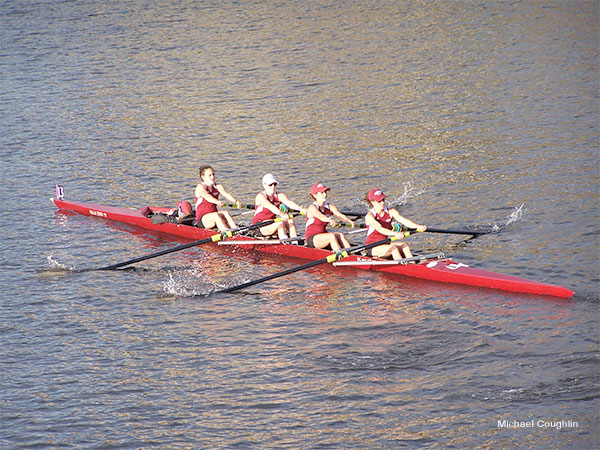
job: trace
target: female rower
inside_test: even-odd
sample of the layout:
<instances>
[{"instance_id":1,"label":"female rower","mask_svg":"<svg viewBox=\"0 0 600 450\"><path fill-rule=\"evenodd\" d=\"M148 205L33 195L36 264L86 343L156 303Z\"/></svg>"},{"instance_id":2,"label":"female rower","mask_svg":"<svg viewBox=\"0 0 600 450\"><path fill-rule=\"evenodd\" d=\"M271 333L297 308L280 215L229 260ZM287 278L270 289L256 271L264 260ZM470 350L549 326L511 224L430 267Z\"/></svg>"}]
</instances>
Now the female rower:
<instances>
[{"instance_id":1,"label":"female rower","mask_svg":"<svg viewBox=\"0 0 600 450\"><path fill-rule=\"evenodd\" d=\"M401 216L397 210L393 208L388 209L385 203L386 196L380 189L371 189L368 193L365 199L371 206L371 208L365 217L365 223L367 226L367 236L364 244L369 244L398 234L399 230L395 231L392 223L392 219L409 228L415 228L419 231L426 231L426 226L417 224L412 221ZM383 258L389 258L390 256L395 260L412 257L412 253L409 247L406 243L398 241L394 241L389 244L384 244L370 249L370 255Z\"/></svg>"},{"instance_id":2,"label":"female rower","mask_svg":"<svg viewBox=\"0 0 600 450\"><path fill-rule=\"evenodd\" d=\"M305 211L302 207L292 201L283 193L277 192L277 188L278 182L272 174L267 174L262 178L262 183L264 190L256 195L255 200L255 212L252 223L254 224L273 219L277 216L281 217L283 221L264 226L259 229L260 233L266 237L277 235L279 239L285 239L289 237L297 237L297 232L295 224L293 220L287 212L280 209L281 205L304 213Z\"/></svg>"},{"instance_id":3,"label":"female rower","mask_svg":"<svg viewBox=\"0 0 600 450\"><path fill-rule=\"evenodd\" d=\"M310 195L314 201L308 208L306 214L307 217L306 226L305 238L307 246L322 249L329 247L333 251L337 251L341 249L351 247L344 234L339 232L326 232L327 225L334 227L338 224L332 217L336 217L341 221L351 224L354 228L354 222L340 212L336 206L327 202L327 192L331 189L320 183L315 183L310 190Z\"/></svg>"},{"instance_id":4,"label":"female rower","mask_svg":"<svg viewBox=\"0 0 600 450\"><path fill-rule=\"evenodd\" d=\"M229 212L225 211L218 211L217 207L221 207L225 204L218 199L220 194L241 208L241 203L237 200L229 193L225 189L222 184L216 184L214 171L211 166L203 166L199 168L199 172L202 182L197 185L195 191L196 221L196 226L204 228L216 228L220 231L224 231L237 227Z\"/></svg>"}]
</instances>

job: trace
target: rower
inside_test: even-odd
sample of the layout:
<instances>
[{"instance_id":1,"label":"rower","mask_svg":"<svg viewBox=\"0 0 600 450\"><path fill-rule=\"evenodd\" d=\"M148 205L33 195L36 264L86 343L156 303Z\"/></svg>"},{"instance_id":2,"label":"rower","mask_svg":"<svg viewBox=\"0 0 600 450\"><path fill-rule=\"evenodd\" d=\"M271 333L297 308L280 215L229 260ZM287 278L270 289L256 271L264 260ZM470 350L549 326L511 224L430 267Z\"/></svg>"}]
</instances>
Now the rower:
<instances>
[{"instance_id":1,"label":"rower","mask_svg":"<svg viewBox=\"0 0 600 450\"><path fill-rule=\"evenodd\" d=\"M327 202L327 193L330 189L322 183L316 183L311 187L310 196L314 201L308 208L306 214L307 217L306 226L305 238L307 246L320 249L329 248L333 251L338 251L343 248L349 248L350 245L345 235L339 232L327 232L327 226L335 227L337 223L334 217L354 227L355 223L346 216L340 212L336 206Z\"/></svg>"},{"instance_id":2,"label":"rower","mask_svg":"<svg viewBox=\"0 0 600 450\"><path fill-rule=\"evenodd\" d=\"M424 231L428 228L426 226L417 224L410 220L401 216L395 208L388 208L385 204L386 195L379 189L374 188L369 191L365 198L371 207L365 218L365 223L367 226L367 233L365 244L382 240L390 236L402 236L400 223L409 228L414 228L418 231ZM398 240L394 240L389 244L380 245L368 250L368 255L384 258L391 258L395 260L413 257L412 253L408 245L404 242ZM393 224L392 220L399 222Z\"/></svg>"},{"instance_id":3,"label":"rower","mask_svg":"<svg viewBox=\"0 0 600 450\"><path fill-rule=\"evenodd\" d=\"M225 190L222 184L215 183L215 173L211 166L206 165L199 168L199 174L202 181L196 186L195 193L196 218L195 225L202 228L216 228L222 232L236 228L236 224L228 211L218 211L218 207L222 207L224 204L219 198L220 193L230 201L236 204L237 208L243 205L235 197Z\"/></svg>"},{"instance_id":4,"label":"rower","mask_svg":"<svg viewBox=\"0 0 600 450\"><path fill-rule=\"evenodd\" d=\"M153 211L150 207L146 207L141 210L141 214L150 219L155 224L170 223L190 225L193 225L194 220L192 207L190 203L186 201L179 201L176 208L173 208L165 212Z\"/></svg>"},{"instance_id":5,"label":"rower","mask_svg":"<svg viewBox=\"0 0 600 450\"><path fill-rule=\"evenodd\" d=\"M193 211L191 204L187 201L179 201L177 207L171 210L167 213L172 216L176 223L181 223L186 219L191 216Z\"/></svg>"},{"instance_id":6,"label":"rower","mask_svg":"<svg viewBox=\"0 0 600 450\"><path fill-rule=\"evenodd\" d=\"M284 220L261 227L259 231L263 237L271 237L275 235L280 239L294 238L297 237L297 232L293 217L286 212L291 208L304 214L306 210L291 200L283 193L277 191L278 182L273 175L269 173L263 176L262 183L264 190L256 195L255 200L255 213L252 222L254 224L274 219L277 215Z\"/></svg>"}]
</instances>

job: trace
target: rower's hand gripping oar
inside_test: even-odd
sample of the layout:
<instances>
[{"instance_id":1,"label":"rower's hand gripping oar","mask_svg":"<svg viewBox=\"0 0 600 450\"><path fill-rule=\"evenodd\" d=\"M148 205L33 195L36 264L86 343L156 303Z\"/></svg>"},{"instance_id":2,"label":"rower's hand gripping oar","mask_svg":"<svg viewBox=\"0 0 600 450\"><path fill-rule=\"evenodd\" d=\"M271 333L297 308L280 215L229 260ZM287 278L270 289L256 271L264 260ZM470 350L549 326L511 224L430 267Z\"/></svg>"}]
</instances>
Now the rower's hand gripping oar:
<instances>
[{"instance_id":1,"label":"rower's hand gripping oar","mask_svg":"<svg viewBox=\"0 0 600 450\"><path fill-rule=\"evenodd\" d=\"M252 225L240 227L235 229L219 233L207 238L178 246L148 255L135 258L126 261L95 269L88 269L82 271L103 270L113 270L139 262L157 257L207 243L213 242L217 242L243 232L269 225L283 219L277 218Z\"/></svg>"},{"instance_id":2,"label":"rower's hand gripping oar","mask_svg":"<svg viewBox=\"0 0 600 450\"><path fill-rule=\"evenodd\" d=\"M214 292L216 293L229 293L267 281L313 267L323 264L336 262L350 255L381 245L388 244L393 241L401 238L401 236L392 236L385 239L371 243L347 248L343 249L324 258L299 266L275 273L271 275L235 286ZM402 236L407 236L411 234L410 232L403 232Z\"/></svg>"}]
</instances>

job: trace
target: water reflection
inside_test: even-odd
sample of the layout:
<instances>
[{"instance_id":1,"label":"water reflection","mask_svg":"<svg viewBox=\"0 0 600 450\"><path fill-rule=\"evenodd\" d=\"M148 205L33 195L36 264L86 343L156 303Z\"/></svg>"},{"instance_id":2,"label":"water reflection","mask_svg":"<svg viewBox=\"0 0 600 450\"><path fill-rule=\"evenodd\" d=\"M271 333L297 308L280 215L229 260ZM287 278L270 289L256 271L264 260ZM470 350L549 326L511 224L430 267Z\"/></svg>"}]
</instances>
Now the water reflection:
<instances>
[{"instance_id":1,"label":"water reflection","mask_svg":"<svg viewBox=\"0 0 600 450\"><path fill-rule=\"evenodd\" d=\"M57 5L16 1L3 4L3 112L1 144L6 233L3 314L3 439L13 445L153 447L288 447L384 448L441 446L514 448L530 441L543 448L597 448L597 415L588 408L597 395L597 347L595 307L597 303L597 198L597 6L595 2L490 2L465 6L459 2L382 3L164 2L63 2ZM70 198L119 205L172 204L192 197L200 162L212 162L236 195L251 202L266 171L278 173L287 190L305 194L316 178L332 185L342 207L359 207L367 185L376 184L399 201L403 214L433 224L486 224L524 204L522 217L509 231L462 244L455 249L462 262L575 287L585 295L569 303L368 273L320 268L256 287L241 296L181 297L233 280L253 279L295 262L211 246L146 262L136 270L57 277L29 277L50 253L59 265L96 266L174 245L176 238L108 227L101 221L60 215L47 224L52 205L23 216L23 199L46 199L56 182L66 183ZM520 433L496 429L497 411L521 418L541 415L581 419L582 429ZM444 247L455 241L431 237L416 246Z\"/></svg>"}]
</instances>

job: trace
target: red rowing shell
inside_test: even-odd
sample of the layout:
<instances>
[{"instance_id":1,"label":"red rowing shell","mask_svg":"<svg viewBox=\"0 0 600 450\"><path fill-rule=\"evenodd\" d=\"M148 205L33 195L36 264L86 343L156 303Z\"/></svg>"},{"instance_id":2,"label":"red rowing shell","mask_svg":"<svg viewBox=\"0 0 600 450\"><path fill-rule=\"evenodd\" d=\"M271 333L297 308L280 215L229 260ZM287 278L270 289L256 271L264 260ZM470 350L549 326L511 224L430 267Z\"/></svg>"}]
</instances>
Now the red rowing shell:
<instances>
[{"instance_id":1,"label":"red rowing shell","mask_svg":"<svg viewBox=\"0 0 600 450\"><path fill-rule=\"evenodd\" d=\"M434 260L416 264L384 266L368 265L353 266L362 270L371 270L445 283L452 283L515 292L569 298L575 295L573 291L564 287L539 282L522 278L474 268L467 265L449 260ZM135 209L76 202L57 199L51 199L58 209L134 225L148 230L164 233L192 240L204 239L214 235L216 231L185 225L170 223L155 224L141 213L141 209ZM278 244L264 245L257 244L244 246L257 251L310 260L322 259L331 252L302 246ZM370 261L368 257L351 255L344 259L351 261ZM235 236L229 240L246 240L252 239L244 236ZM151 208L154 212L166 212L170 208Z\"/></svg>"}]
</instances>

